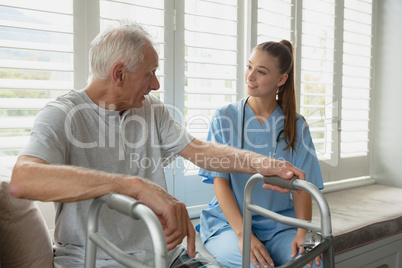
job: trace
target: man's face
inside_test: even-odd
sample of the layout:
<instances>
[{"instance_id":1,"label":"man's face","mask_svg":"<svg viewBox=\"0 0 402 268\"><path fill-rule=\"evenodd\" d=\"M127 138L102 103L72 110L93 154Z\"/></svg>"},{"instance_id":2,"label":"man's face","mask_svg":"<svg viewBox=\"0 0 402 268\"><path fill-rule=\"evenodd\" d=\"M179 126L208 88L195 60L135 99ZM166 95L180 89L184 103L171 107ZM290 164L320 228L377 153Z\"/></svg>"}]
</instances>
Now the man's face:
<instances>
[{"instance_id":1,"label":"man's face","mask_svg":"<svg viewBox=\"0 0 402 268\"><path fill-rule=\"evenodd\" d=\"M119 109L120 111L132 108L139 108L143 106L143 102L145 99L145 95L149 94L151 90L158 90L160 87L160 85L155 74L156 70L158 67L158 56L155 50L151 45L147 45L144 49L144 60L142 63L138 63L139 66L137 68L134 72L129 72L127 69L123 74L124 78L122 84L119 100Z\"/></svg>"}]
</instances>

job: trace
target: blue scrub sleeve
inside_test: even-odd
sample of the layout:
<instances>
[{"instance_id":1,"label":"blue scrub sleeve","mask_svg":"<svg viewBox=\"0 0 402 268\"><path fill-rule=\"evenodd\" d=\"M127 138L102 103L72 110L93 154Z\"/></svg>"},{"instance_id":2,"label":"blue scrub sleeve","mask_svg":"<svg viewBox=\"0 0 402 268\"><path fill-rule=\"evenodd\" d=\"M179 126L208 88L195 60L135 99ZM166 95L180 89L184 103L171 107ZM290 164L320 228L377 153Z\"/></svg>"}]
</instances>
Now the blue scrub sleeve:
<instances>
[{"instance_id":1,"label":"blue scrub sleeve","mask_svg":"<svg viewBox=\"0 0 402 268\"><path fill-rule=\"evenodd\" d=\"M298 168L302 170L306 173L306 180L312 183L319 189L324 189L323 181L320 168L315 149L311 136L308 124L304 119L305 118L300 118L297 122L297 130L300 134L297 136L301 139L299 140L297 148L295 148L293 165Z\"/></svg>"}]
</instances>

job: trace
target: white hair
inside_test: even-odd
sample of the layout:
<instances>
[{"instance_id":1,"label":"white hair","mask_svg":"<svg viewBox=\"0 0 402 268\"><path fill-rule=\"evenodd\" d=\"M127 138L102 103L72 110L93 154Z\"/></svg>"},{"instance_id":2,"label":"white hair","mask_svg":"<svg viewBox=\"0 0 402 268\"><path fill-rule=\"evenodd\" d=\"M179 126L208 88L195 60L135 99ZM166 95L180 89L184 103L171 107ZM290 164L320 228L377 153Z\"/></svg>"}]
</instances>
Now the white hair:
<instances>
[{"instance_id":1,"label":"white hair","mask_svg":"<svg viewBox=\"0 0 402 268\"><path fill-rule=\"evenodd\" d=\"M94 40L91 43L89 53L89 70L90 76L88 81L97 80L99 81L108 79L110 70L115 63L122 62L130 72L135 71L137 64L142 62L144 59L144 46L148 44L153 45L150 34L140 25L133 22L120 22L120 25L116 26L110 26L96 36Z\"/></svg>"}]
</instances>

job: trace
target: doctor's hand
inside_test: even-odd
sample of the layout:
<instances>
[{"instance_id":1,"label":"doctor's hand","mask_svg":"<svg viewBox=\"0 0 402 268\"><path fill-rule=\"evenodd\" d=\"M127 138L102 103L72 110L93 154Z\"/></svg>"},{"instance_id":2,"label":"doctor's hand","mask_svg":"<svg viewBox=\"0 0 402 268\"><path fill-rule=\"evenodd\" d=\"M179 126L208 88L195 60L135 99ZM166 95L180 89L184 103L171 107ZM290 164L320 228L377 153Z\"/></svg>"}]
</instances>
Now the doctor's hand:
<instances>
[{"instance_id":1,"label":"doctor's hand","mask_svg":"<svg viewBox=\"0 0 402 268\"><path fill-rule=\"evenodd\" d=\"M263 158L260 158L257 167L257 172L265 176L278 176L284 179L291 179L295 176L302 180L305 180L305 172L297 168L288 162L274 159L272 158L267 157ZM275 191L282 193L286 193L291 191L290 189L286 189L281 187L269 184L264 184L262 188Z\"/></svg>"},{"instance_id":2,"label":"doctor's hand","mask_svg":"<svg viewBox=\"0 0 402 268\"><path fill-rule=\"evenodd\" d=\"M185 204L179 201L158 185L146 179L140 179L140 189L134 198L141 201L151 209L156 215L161 223L165 236L167 244L167 249L170 250L174 248L181 243L183 239L187 236L187 248L188 254L191 258L195 258L195 231L188 214Z\"/></svg>"},{"instance_id":3,"label":"doctor's hand","mask_svg":"<svg viewBox=\"0 0 402 268\"><path fill-rule=\"evenodd\" d=\"M292 258L296 257L298 250L300 254L301 253L305 251L304 247L301 246L301 245L305 240L305 232L299 232L299 230L295 238L292 242L291 247L291 258ZM320 255L315 258L315 262L316 266L319 266L320 264L321 257ZM307 264L307 268L312 268L312 261Z\"/></svg>"},{"instance_id":4,"label":"doctor's hand","mask_svg":"<svg viewBox=\"0 0 402 268\"><path fill-rule=\"evenodd\" d=\"M256 237L252 234L251 235L251 243L250 260L254 266L254 267L258 268L259 267L263 268L274 267L274 263L269 254L263 243ZM242 245L243 247L243 242L242 238L243 237L239 238L239 246L240 252L242 255L243 250Z\"/></svg>"}]
</instances>

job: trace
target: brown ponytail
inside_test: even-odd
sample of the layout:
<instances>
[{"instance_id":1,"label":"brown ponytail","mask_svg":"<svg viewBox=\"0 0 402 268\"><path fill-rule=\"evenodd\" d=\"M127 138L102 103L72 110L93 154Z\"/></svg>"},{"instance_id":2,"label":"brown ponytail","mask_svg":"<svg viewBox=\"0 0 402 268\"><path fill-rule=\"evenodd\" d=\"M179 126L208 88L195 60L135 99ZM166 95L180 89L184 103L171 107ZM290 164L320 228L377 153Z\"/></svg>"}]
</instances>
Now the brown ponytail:
<instances>
[{"instance_id":1,"label":"brown ponytail","mask_svg":"<svg viewBox=\"0 0 402 268\"><path fill-rule=\"evenodd\" d=\"M255 49L269 53L272 56L278 59L279 69L281 74L288 74L288 77L285 83L278 89L277 96L277 101L283 111L285 117L284 134L284 138L287 144L286 150L290 147L294 149L297 132L296 127L296 100L294 72L294 50L292 45L288 40L283 40L279 42L267 42L257 45Z\"/></svg>"}]
</instances>

